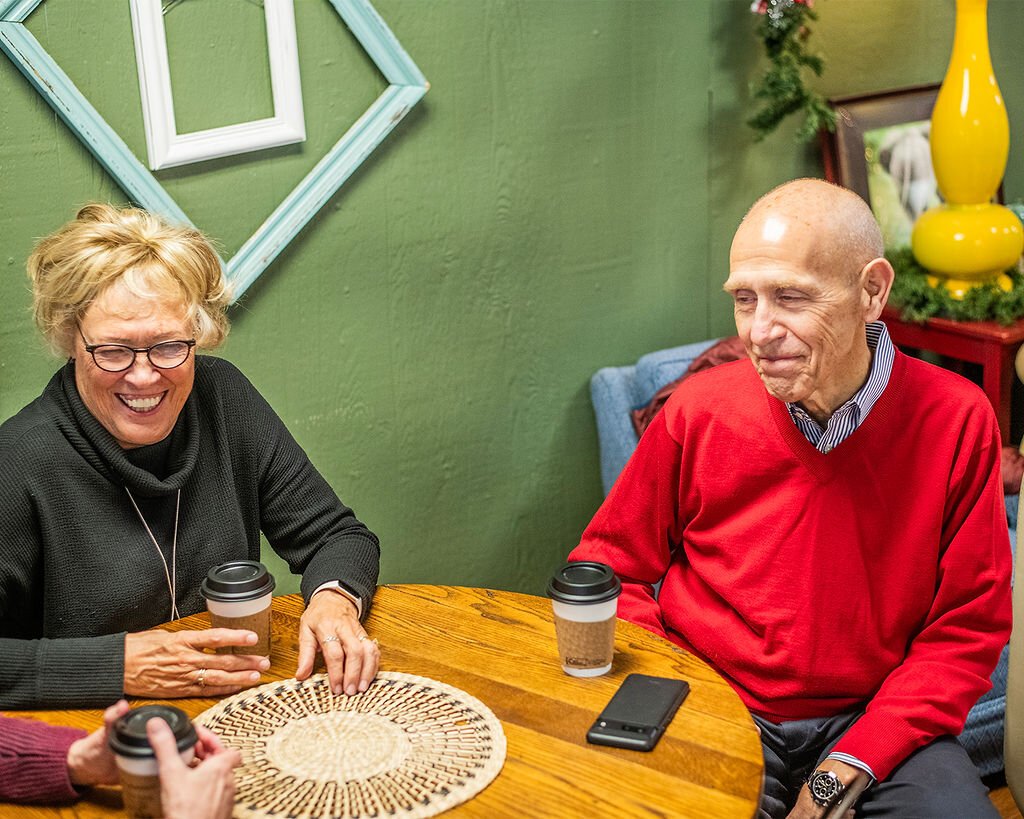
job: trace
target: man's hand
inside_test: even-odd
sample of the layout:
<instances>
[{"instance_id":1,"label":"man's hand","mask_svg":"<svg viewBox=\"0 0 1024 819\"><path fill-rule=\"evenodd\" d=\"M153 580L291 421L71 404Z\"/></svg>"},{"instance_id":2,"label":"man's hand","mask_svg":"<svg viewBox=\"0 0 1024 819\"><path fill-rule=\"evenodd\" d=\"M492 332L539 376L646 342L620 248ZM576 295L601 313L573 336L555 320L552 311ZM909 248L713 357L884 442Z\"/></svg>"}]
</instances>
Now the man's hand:
<instances>
[{"instance_id":1,"label":"man's hand","mask_svg":"<svg viewBox=\"0 0 1024 819\"><path fill-rule=\"evenodd\" d=\"M153 698L195 697L200 696L217 697L235 693L259 682L262 672L270 668L269 658L253 655L204 653L203 649L215 649L221 646L249 646L257 643L257 635L253 631L219 628L205 630L170 632L158 629L125 635L125 656L124 691L134 696Z\"/></svg>"},{"instance_id":2,"label":"man's hand","mask_svg":"<svg viewBox=\"0 0 1024 819\"><path fill-rule=\"evenodd\" d=\"M833 819L833 815L830 809L820 806L815 802L806 783L801 789L798 799L792 810L788 815L788 819ZM864 772L855 767L834 759L826 759L814 770L831 770L837 775L844 787L849 787L854 781L865 777ZM845 812L843 819L853 819L854 813L852 808Z\"/></svg>"},{"instance_id":3,"label":"man's hand","mask_svg":"<svg viewBox=\"0 0 1024 819\"><path fill-rule=\"evenodd\" d=\"M312 672L317 651L323 654L332 691L336 694L344 693L351 695L366 691L377 672L379 664L379 650L376 642L369 638L359 621L355 604L345 596L331 589L325 589L314 594L300 621L299 630L299 656L295 677L300 680L308 678Z\"/></svg>"}]
</instances>

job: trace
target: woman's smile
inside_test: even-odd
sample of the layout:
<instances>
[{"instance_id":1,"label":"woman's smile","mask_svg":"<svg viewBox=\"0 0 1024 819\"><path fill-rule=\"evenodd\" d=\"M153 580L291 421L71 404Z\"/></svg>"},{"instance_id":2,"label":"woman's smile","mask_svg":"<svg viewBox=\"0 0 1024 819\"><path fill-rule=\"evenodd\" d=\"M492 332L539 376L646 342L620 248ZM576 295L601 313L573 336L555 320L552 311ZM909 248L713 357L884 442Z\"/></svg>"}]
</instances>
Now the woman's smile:
<instances>
[{"instance_id":1,"label":"woman's smile","mask_svg":"<svg viewBox=\"0 0 1024 819\"><path fill-rule=\"evenodd\" d=\"M153 412L160 404L167 393L165 391L149 397L133 396L120 393L116 393L117 397L133 412L137 414L144 414Z\"/></svg>"}]
</instances>

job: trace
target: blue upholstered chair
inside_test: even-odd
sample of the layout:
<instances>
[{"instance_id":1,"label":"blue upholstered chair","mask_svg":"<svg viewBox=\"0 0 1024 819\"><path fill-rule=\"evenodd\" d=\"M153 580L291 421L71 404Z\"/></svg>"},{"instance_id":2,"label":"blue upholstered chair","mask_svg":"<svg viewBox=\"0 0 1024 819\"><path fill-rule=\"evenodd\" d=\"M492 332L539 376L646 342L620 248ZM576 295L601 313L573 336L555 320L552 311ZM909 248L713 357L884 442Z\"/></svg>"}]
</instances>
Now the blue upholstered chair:
<instances>
[{"instance_id":1,"label":"blue upholstered chair","mask_svg":"<svg viewBox=\"0 0 1024 819\"><path fill-rule=\"evenodd\" d=\"M682 375L694 360L717 340L713 339L649 353L640 358L635 365L602 368L591 378L591 395L597 423L602 481L605 493L609 491L639 441L632 426L630 410L646 406L658 389ZM983 775L993 774L1003 769L1003 726L1005 709L1008 649L1004 649L1001 659L992 677L993 689L979 700L970 713L961 740ZM1019 497L1015 495L1007 500L1007 513L1011 544L1015 544L1015 532Z\"/></svg>"}]
</instances>

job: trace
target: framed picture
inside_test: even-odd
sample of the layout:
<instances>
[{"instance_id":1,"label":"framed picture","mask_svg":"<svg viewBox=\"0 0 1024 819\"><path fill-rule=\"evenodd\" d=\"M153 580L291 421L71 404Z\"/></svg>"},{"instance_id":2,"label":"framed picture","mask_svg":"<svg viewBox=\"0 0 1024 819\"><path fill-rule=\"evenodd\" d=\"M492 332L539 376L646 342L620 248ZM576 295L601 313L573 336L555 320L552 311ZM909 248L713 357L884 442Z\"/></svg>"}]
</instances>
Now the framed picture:
<instances>
[{"instance_id":1,"label":"framed picture","mask_svg":"<svg viewBox=\"0 0 1024 819\"><path fill-rule=\"evenodd\" d=\"M182 134L177 131L169 61L163 17L168 11L159 0L131 0L130 5L148 156L150 169L155 170L304 141L305 129L293 0L263 0L274 116L267 118Z\"/></svg>"},{"instance_id":2,"label":"framed picture","mask_svg":"<svg viewBox=\"0 0 1024 819\"><path fill-rule=\"evenodd\" d=\"M929 141L931 113L941 85L933 84L858 96L832 99L828 102L837 112L836 133L823 133L823 159L826 179L849 188L863 197L871 207L882 229L886 247L909 246L912 226L922 211L941 202L932 164Z\"/></svg>"}]
</instances>

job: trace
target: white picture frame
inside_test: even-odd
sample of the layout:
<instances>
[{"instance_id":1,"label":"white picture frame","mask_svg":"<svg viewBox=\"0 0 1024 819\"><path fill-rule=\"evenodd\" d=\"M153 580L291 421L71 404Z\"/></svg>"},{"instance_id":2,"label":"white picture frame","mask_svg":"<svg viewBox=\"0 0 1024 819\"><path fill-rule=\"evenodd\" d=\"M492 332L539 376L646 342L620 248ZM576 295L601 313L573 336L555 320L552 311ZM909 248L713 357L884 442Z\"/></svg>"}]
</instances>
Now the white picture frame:
<instances>
[{"instance_id":1,"label":"white picture frame","mask_svg":"<svg viewBox=\"0 0 1024 819\"><path fill-rule=\"evenodd\" d=\"M304 141L306 137L293 0L263 0L274 113L273 117L181 134L177 132L169 63L161 0L130 0L130 5L149 166L152 171Z\"/></svg>"}]
</instances>

